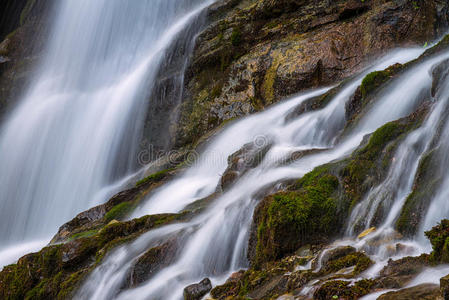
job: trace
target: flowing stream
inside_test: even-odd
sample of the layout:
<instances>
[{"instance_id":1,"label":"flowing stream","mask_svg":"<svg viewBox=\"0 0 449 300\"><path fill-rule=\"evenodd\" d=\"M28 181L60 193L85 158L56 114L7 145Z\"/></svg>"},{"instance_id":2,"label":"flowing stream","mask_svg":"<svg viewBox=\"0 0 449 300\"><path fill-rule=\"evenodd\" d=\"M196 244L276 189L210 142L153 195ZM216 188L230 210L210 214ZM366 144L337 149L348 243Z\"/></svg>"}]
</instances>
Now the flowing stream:
<instances>
[{"instance_id":1,"label":"flowing stream","mask_svg":"<svg viewBox=\"0 0 449 300\"><path fill-rule=\"evenodd\" d=\"M55 1L56 9L51 36L37 75L20 103L0 129L0 162L2 169L0 181L0 251L7 253L30 251L48 241L60 225L88 207L104 202L111 194L122 187L123 178L135 171L137 166L137 153L147 106L152 104L147 101L162 62L168 64L172 50L171 45L176 41L179 48L189 48L201 25L198 21L201 13L211 1L204 0L144 0L134 1L112 0ZM175 84L182 85L182 77Z\"/></svg>"},{"instance_id":2,"label":"flowing stream","mask_svg":"<svg viewBox=\"0 0 449 300\"><path fill-rule=\"evenodd\" d=\"M259 198L259 192L267 187L275 190L283 180L300 177L317 166L348 155L359 145L365 135L372 132L387 122L406 116L419 106L419 95L431 85L429 71L436 64L449 56L443 55L413 67L387 88L384 97L377 101L353 129L340 140L335 138L344 128L344 104L354 92L367 72L383 69L396 62L404 63L420 55L424 49L400 50L381 60L374 66L345 85L324 109L303 114L295 118L288 117L292 110L306 100L324 93L327 89L311 91L283 102L263 112L236 122L223 130L200 155L196 163L187 171L155 192L142 207L137 208L133 217L149 214L181 211L186 205L213 193L226 166L226 158L247 143L252 142L262 148L268 145L269 151L258 166L250 170L226 191L215 199L209 208L192 220L148 233L129 245L121 247L110 254L101 266L94 271L79 292L78 299L181 299L183 288L189 284L198 282L205 277L211 278L214 283L221 283L231 272L247 267L246 250L252 213ZM136 259L146 251L164 239L164 235L178 237L182 242L175 261L151 277L149 281L133 289L119 290ZM422 128L410 135L398 151L417 141L432 127L435 117L431 117ZM286 160L296 151L317 148L328 149L286 164ZM415 161L428 145L423 140L409 159ZM410 93L401 93L404 85L411 86ZM436 109L435 114L442 110Z\"/></svg>"}]
</instances>

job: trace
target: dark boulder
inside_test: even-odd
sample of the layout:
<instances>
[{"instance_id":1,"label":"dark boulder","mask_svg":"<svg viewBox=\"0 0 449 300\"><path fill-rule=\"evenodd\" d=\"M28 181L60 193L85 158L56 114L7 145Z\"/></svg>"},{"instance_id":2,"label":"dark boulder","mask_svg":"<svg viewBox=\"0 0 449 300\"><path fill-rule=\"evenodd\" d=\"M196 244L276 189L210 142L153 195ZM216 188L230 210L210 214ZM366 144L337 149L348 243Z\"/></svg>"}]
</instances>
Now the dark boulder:
<instances>
[{"instance_id":1,"label":"dark boulder","mask_svg":"<svg viewBox=\"0 0 449 300\"><path fill-rule=\"evenodd\" d=\"M210 280L211 279L206 278L199 282L200 283L190 285L185 288L183 293L184 297L185 300L199 300L205 295L212 289L212 284Z\"/></svg>"}]
</instances>

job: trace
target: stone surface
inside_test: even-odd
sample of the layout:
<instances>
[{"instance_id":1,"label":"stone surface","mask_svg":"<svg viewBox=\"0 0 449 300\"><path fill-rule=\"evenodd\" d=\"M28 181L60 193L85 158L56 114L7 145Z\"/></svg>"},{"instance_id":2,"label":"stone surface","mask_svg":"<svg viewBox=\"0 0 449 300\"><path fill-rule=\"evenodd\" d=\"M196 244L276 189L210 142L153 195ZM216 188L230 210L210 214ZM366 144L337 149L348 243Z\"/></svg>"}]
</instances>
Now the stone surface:
<instances>
[{"instance_id":1,"label":"stone surface","mask_svg":"<svg viewBox=\"0 0 449 300\"><path fill-rule=\"evenodd\" d=\"M434 284L424 284L409 288L407 288L393 292L389 292L380 296L377 300L414 300L412 299L421 300L438 300L442 299L439 292L439 286Z\"/></svg>"},{"instance_id":2,"label":"stone surface","mask_svg":"<svg viewBox=\"0 0 449 300\"><path fill-rule=\"evenodd\" d=\"M333 83L357 73L371 59L397 46L422 45L442 34L448 22L448 4L437 0L420 2L417 7L410 1L386 1L374 0L362 2L353 0L337 1L298 1L294 0L274 1L251 0L247 1L219 1L209 13L210 24L198 37L193 57L186 78L186 98L180 108L180 117L176 132L177 146L195 141L201 133L212 129L227 120L252 113L304 89Z\"/></svg>"},{"instance_id":3,"label":"stone surface","mask_svg":"<svg viewBox=\"0 0 449 300\"><path fill-rule=\"evenodd\" d=\"M207 277L200 282L199 283L190 285L185 288L183 293L184 297L185 300L199 300L205 295L212 289L212 285L210 280Z\"/></svg>"}]
</instances>

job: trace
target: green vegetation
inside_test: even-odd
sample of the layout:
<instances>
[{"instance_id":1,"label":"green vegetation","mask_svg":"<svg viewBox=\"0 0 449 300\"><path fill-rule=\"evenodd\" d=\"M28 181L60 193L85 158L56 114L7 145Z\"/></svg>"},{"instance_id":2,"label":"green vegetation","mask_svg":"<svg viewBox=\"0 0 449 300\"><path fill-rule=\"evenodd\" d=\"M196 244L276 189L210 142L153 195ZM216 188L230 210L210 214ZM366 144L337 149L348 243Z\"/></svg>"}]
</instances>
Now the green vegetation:
<instances>
[{"instance_id":1,"label":"green vegetation","mask_svg":"<svg viewBox=\"0 0 449 300\"><path fill-rule=\"evenodd\" d=\"M241 44L242 40L242 36L241 32L239 28L234 28L231 35L231 44L234 46L239 46Z\"/></svg>"},{"instance_id":2,"label":"green vegetation","mask_svg":"<svg viewBox=\"0 0 449 300\"><path fill-rule=\"evenodd\" d=\"M27 255L20 259L17 264L6 266L0 273L0 299L10 300L21 299L68 299L72 297L72 293L82 281L102 260L105 254L114 247L134 239L151 229L185 218L188 214L187 212L182 214L166 214L146 216L126 222L111 223L99 231L90 231L81 233L74 239L66 243L47 247L38 252Z\"/></svg>"},{"instance_id":3,"label":"green vegetation","mask_svg":"<svg viewBox=\"0 0 449 300\"><path fill-rule=\"evenodd\" d=\"M358 299L365 295L369 294L374 287L375 283L374 280L365 279L358 281L353 285L351 285L351 282L347 281L339 280L329 281L322 285L314 294L314 299L320 300L335 299Z\"/></svg>"},{"instance_id":4,"label":"green vegetation","mask_svg":"<svg viewBox=\"0 0 449 300\"><path fill-rule=\"evenodd\" d=\"M303 244L312 241L317 241L330 234L336 232L339 222L337 215L337 206L335 196L339 188L339 182L337 177L327 173L325 168L320 168L310 173L297 183L299 189L294 191L284 192L278 193L265 199L267 203L259 213L262 214L257 233L258 242L256 248L256 265L271 260L279 259L285 254L293 252Z\"/></svg>"},{"instance_id":5,"label":"green vegetation","mask_svg":"<svg viewBox=\"0 0 449 300\"><path fill-rule=\"evenodd\" d=\"M364 254L359 252L354 253L350 254L338 259L329 262L325 268L324 267L323 273L331 273L336 272L342 269L350 267L355 266L353 273L355 275L359 274L369 268L373 263L368 256Z\"/></svg>"},{"instance_id":6,"label":"green vegetation","mask_svg":"<svg viewBox=\"0 0 449 300\"><path fill-rule=\"evenodd\" d=\"M93 229L91 230L85 231L74 234L69 238L69 241L81 238L88 237L92 236L98 233L98 231L97 229Z\"/></svg>"},{"instance_id":7,"label":"green vegetation","mask_svg":"<svg viewBox=\"0 0 449 300\"><path fill-rule=\"evenodd\" d=\"M168 173L174 169L166 169L152 174L145 178L138 181L136 184L137 187L147 183L150 182L158 182L165 178Z\"/></svg>"},{"instance_id":8,"label":"green vegetation","mask_svg":"<svg viewBox=\"0 0 449 300\"><path fill-rule=\"evenodd\" d=\"M439 163L435 155L437 150L435 149L430 151L423 156L419 164L412 192L407 198L402 208L401 213L397 221L396 226L397 230L402 234L408 236L413 236L418 230L422 216L425 212L434 194L441 182L441 171L439 167Z\"/></svg>"},{"instance_id":9,"label":"green vegetation","mask_svg":"<svg viewBox=\"0 0 449 300\"><path fill-rule=\"evenodd\" d=\"M395 64L382 71L376 71L372 72L365 76L360 87L362 98L364 99L372 92L380 87L386 82L390 79L396 74L404 68L404 66L400 64Z\"/></svg>"},{"instance_id":10,"label":"green vegetation","mask_svg":"<svg viewBox=\"0 0 449 300\"><path fill-rule=\"evenodd\" d=\"M374 172L377 168L381 167L383 172L387 172L389 163L383 161L380 165L378 161L384 154L392 154L395 147L390 148L388 153L383 153L384 148L391 142L396 139L402 134L410 130L410 125L395 121L386 124L374 132L370 138L366 146L356 151L353 155L353 157L344 168L341 173L342 176L345 183L345 190L351 202L351 207L352 207L359 202L368 187L363 186L370 172Z\"/></svg>"},{"instance_id":11,"label":"green vegetation","mask_svg":"<svg viewBox=\"0 0 449 300\"><path fill-rule=\"evenodd\" d=\"M435 263L449 263L449 220L443 219L439 224L428 231L424 233L430 241L432 245L433 250L430 256L430 260Z\"/></svg>"},{"instance_id":12,"label":"green vegetation","mask_svg":"<svg viewBox=\"0 0 449 300\"><path fill-rule=\"evenodd\" d=\"M135 207L135 205L131 202L124 202L114 206L104 217L105 222L109 222L115 219L120 220L130 213Z\"/></svg>"}]
</instances>

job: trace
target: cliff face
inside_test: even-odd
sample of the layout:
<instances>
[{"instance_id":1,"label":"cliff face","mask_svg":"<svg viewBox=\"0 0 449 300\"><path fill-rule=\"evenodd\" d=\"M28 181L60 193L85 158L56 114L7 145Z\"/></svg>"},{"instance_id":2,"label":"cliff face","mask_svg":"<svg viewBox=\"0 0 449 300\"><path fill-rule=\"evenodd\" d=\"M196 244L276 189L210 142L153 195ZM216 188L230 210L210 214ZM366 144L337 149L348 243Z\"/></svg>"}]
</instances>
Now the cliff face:
<instances>
[{"instance_id":1,"label":"cliff face","mask_svg":"<svg viewBox=\"0 0 449 300\"><path fill-rule=\"evenodd\" d=\"M243 1L228 0L219 1L210 8L208 14L209 26L199 35L191 62L186 74L184 103L178 108L180 115L173 137L178 147L196 141L201 135L228 120L255 112L288 96L309 88L333 84L358 72L380 55L394 48L404 46L422 46L445 33L449 19L449 4L444 1L397 1L375 0L310 1L290 0L277 1L267 0L253 0Z\"/></svg>"}]
</instances>

